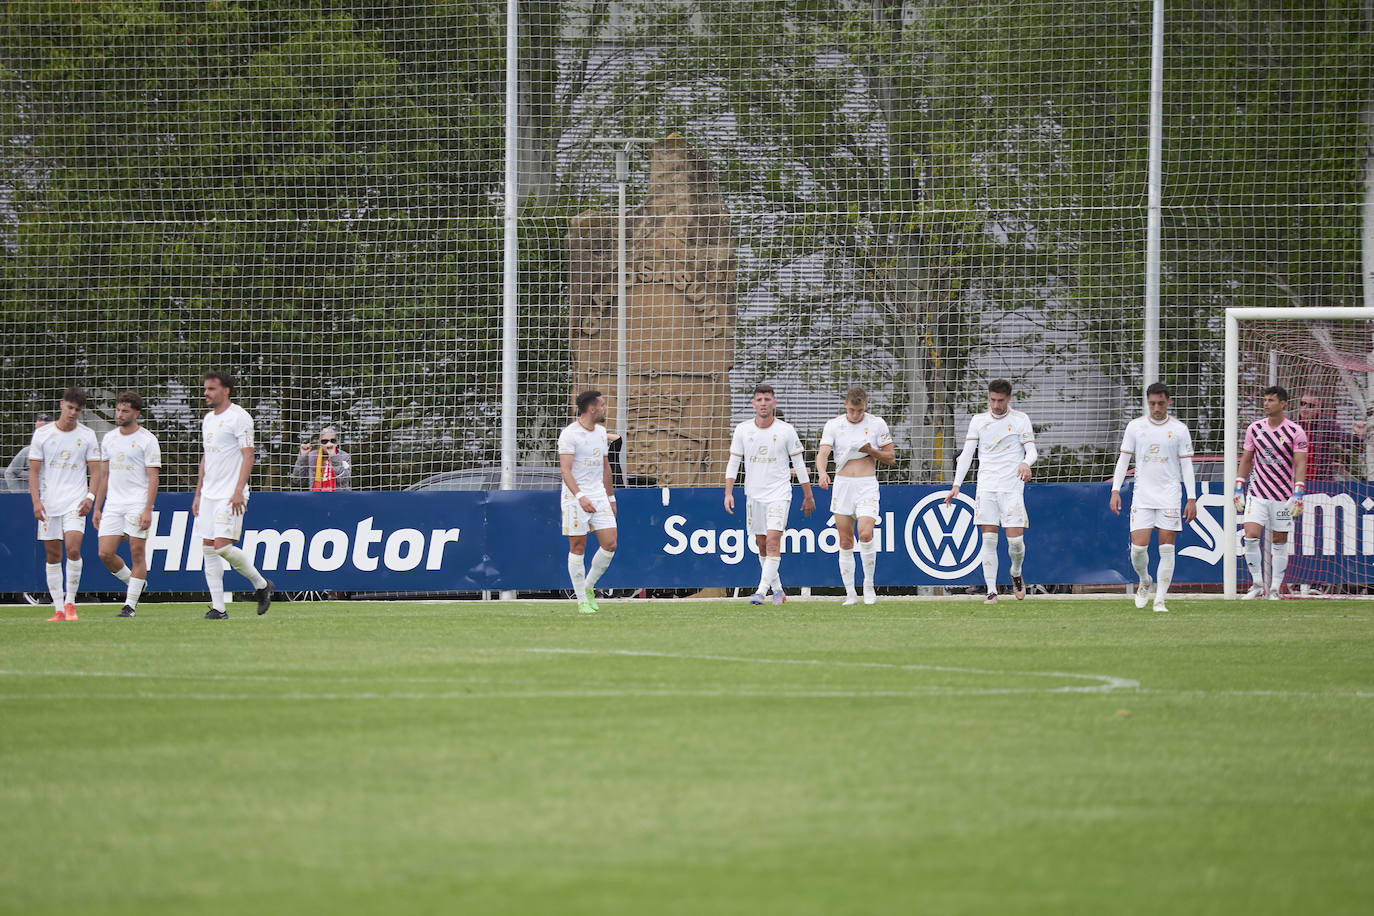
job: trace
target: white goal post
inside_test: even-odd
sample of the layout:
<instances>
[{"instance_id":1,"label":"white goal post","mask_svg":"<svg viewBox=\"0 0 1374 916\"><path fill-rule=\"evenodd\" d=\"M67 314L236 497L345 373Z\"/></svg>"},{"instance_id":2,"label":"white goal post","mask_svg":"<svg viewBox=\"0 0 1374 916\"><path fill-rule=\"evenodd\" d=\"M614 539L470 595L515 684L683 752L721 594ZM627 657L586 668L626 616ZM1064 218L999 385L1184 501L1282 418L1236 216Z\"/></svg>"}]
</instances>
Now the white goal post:
<instances>
[{"instance_id":1,"label":"white goal post","mask_svg":"<svg viewBox=\"0 0 1374 916\"><path fill-rule=\"evenodd\" d=\"M1240 323L1246 321L1273 321L1374 320L1374 307L1296 307L1241 307L1227 308L1225 314L1224 411L1224 468L1223 487L1227 497L1224 502L1223 547L1223 582L1225 598L1231 599L1237 596L1237 513L1229 493L1238 469L1239 392L1240 350Z\"/></svg>"}]
</instances>

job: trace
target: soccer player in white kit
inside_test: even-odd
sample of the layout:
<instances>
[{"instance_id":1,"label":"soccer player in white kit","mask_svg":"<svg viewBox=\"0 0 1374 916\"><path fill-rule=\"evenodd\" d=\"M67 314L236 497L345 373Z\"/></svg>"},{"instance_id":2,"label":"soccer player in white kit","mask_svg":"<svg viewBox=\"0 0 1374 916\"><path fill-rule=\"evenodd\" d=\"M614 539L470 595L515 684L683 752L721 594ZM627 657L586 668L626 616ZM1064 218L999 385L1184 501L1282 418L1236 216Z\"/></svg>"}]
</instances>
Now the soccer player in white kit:
<instances>
[{"instance_id":1,"label":"soccer player in white kit","mask_svg":"<svg viewBox=\"0 0 1374 916\"><path fill-rule=\"evenodd\" d=\"M563 534L569 538L568 570L579 612L589 614L600 610L595 595L595 585L612 561L617 547L617 514L612 475L608 455L608 435L602 422L606 414L606 402L600 391L583 391L576 399L577 418L560 432L557 443L562 479L561 497ZM590 530L595 532L600 546L588 571L585 565L586 534Z\"/></svg>"},{"instance_id":2,"label":"soccer player in white kit","mask_svg":"<svg viewBox=\"0 0 1374 916\"><path fill-rule=\"evenodd\" d=\"M1136 474L1129 516L1131 562L1139 578L1134 598L1136 607L1143 609L1153 593L1153 611L1168 612L1165 602L1175 566L1175 540L1184 523L1191 523L1197 515L1196 484L1192 460L1193 450L1190 432L1182 422L1168 414L1170 396L1166 384L1155 382L1146 389L1148 414L1132 420L1126 427L1113 478L1109 507L1114 514L1120 514L1122 504L1120 490L1133 457L1135 462ZM1155 577L1148 574L1148 547L1153 529L1158 531L1159 559ZM1186 495L1186 503L1181 517L1179 509L1180 485Z\"/></svg>"},{"instance_id":3,"label":"soccer player in white kit","mask_svg":"<svg viewBox=\"0 0 1374 916\"><path fill-rule=\"evenodd\" d=\"M863 387L853 386L847 393L843 405L844 413L826 422L816 458L817 486L827 490L832 482L827 470L828 458L834 451L836 470L831 506L839 539L838 561L846 596L842 604L847 606L857 604L853 550L856 527L865 576L863 600L866 605L877 603L875 576L878 546L874 538L875 523L881 518L879 489L876 476L876 464L895 465L895 448L890 430L884 419L866 411L867 397Z\"/></svg>"},{"instance_id":4,"label":"soccer player in white kit","mask_svg":"<svg viewBox=\"0 0 1374 916\"><path fill-rule=\"evenodd\" d=\"M734 483L742 462L745 468L746 529L755 536L761 563L761 578L757 591L750 599L751 604L762 605L771 586L775 605L782 605L787 599L779 575L782 533L785 529L792 497L791 473L794 469L804 493L803 512L808 517L815 507L802 445L794 427L776 417L775 391L769 384L756 385L752 401L756 416L738 425L733 435L724 488L724 508L729 515L734 513Z\"/></svg>"},{"instance_id":5,"label":"soccer player in white kit","mask_svg":"<svg viewBox=\"0 0 1374 916\"><path fill-rule=\"evenodd\" d=\"M101 443L102 472L95 490L96 497L93 518L99 537L99 555L106 568L126 585L126 601L118 617L133 618L147 579L146 546L159 479L161 459L159 442L155 436L140 424L144 402L136 392L124 391L117 396L115 413L116 429L107 432ZM117 553L118 545L128 538L132 571Z\"/></svg>"},{"instance_id":6,"label":"soccer player in white kit","mask_svg":"<svg viewBox=\"0 0 1374 916\"><path fill-rule=\"evenodd\" d=\"M997 603L998 527L1005 529L1011 563L1010 570L1013 593L1017 600L1025 599L1026 589L1021 572L1025 553L1024 534L1028 519L1024 503L1024 484L1032 478L1031 467L1037 458L1032 423L1025 413L1010 409L1011 385L1006 379L993 379L988 386L989 411L974 416L971 420L964 449L958 460L954 485L945 500L946 507L956 498L976 452L979 464L975 520L982 532L981 562L987 591L985 604Z\"/></svg>"},{"instance_id":7,"label":"soccer player in white kit","mask_svg":"<svg viewBox=\"0 0 1374 916\"><path fill-rule=\"evenodd\" d=\"M98 481L100 470L99 444L94 430L78 422L87 397L80 387L72 386L62 394L58 419L35 430L30 443L28 484L37 526L37 538L44 543L47 582L54 606L54 614L48 621L75 621L79 618L75 606L82 570L81 546L88 515L95 503L95 497L89 486L89 481ZM64 548L67 561L65 584L62 565Z\"/></svg>"},{"instance_id":8,"label":"soccer player in white kit","mask_svg":"<svg viewBox=\"0 0 1374 916\"><path fill-rule=\"evenodd\" d=\"M211 598L211 607L204 619L227 619L223 578L225 562L248 579L253 584L258 616L266 613L272 601L273 584L263 576L235 543L242 534L243 519L250 493L248 482L254 462L253 420L245 410L230 401L235 381L229 373L217 370L206 373L203 380L204 403L211 409L202 420L203 455L199 468L192 506L196 535L202 539L205 575Z\"/></svg>"}]
</instances>

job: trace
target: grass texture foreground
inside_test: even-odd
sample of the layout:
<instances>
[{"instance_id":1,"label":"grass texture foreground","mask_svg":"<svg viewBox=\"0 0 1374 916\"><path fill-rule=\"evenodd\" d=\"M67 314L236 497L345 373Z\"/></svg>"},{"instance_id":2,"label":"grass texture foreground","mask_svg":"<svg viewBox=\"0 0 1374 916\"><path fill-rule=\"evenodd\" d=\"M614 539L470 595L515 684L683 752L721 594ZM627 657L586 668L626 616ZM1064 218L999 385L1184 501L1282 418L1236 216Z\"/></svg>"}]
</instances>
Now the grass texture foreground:
<instances>
[{"instance_id":1,"label":"grass texture foreground","mask_svg":"<svg viewBox=\"0 0 1374 916\"><path fill-rule=\"evenodd\" d=\"M578 615L572 602L277 603L264 618L238 603L227 622L202 621L203 606L144 604L135 620L114 619L118 606L83 606L79 623L44 623L45 608L0 607L0 825L0 912L29 914L458 913L562 914L1371 913L1374 901L1374 604L1354 601L1236 602L1175 596L1168 615L1136 610L1128 599L1058 600L1018 602L884 600L869 608L820 599L753 608L744 601L602 601L599 615Z\"/></svg>"}]
</instances>

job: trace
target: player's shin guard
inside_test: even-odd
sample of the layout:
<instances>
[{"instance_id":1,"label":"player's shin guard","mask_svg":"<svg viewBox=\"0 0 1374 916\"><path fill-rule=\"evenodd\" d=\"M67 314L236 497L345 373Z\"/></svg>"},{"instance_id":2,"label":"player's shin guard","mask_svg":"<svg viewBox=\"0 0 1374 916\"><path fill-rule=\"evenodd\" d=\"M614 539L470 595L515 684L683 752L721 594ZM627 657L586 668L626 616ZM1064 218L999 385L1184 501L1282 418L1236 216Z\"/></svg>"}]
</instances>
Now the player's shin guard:
<instances>
[{"instance_id":1,"label":"player's shin guard","mask_svg":"<svg viewBox=\"0 0 1374 916\"><path fill-rule=\"evenodd\" d=\"M68 557L66 567L66 603L75 604L77 598L83 566L83 561L79 559L74 560Z\"/></svg>"},{"instance_id":2,"label":"player's shin guard","mask_svg":"<svg viewBox=\"0 0 1374 916\"><path fill-rule=\"evenodd\" d=\"M1133 543L1130 546L1131 565L1137 574L1139 582L1144 583L1149 579L1148 568L1149 555L1148 546L1137 545Z\"/></svg>"},{"instance_id":3,"label":"player's shin guard","mask_svg":"<svg viewBox=\"0 0 1374 916\"><path fill-rule=\"evenodd\" d=\"M1270 594L1277 594L1283 581L1289 558L1289 542L1280 543L1276 542L1271 545L1271 560L1272 564Z\"/></svg>"},{"instance_id":4,"label":"player's shin guard","mask_svg":"<svg viewBox=\"0 0 1374 916\"><path fill-rule=\"evenodd\" d=\"M1171 582L1174 572L1176 555L1174 545L1160 543L1159 548L1159 560L1156 572L1156 584L1155 601L1156 605L1162 605Z\"/></svg>"},{"instance_id":5,"label":"player's shin guard","mask_svg":"<svg viewBox=\"0 0 1374 916\"><path fill-rule=\"evenodd\" d=\"M1261 550L1261 537L1251 538L1247 536L1244 540L1244 551L1247 567L1251 577L1253 585L1263 587L1264 583L1263 576Z\"/></svg>"},{"instance_id":6,"label":"player's shin guard","mask_svg":"<svg viewBox=\"0 0 1374 916\"><path fill-rule=\"evenodd\" d=\"M855 562L853 549L840 548L838 552L838 564L841 578L847 594L855 594Z\"/></svg>"},{"instance_id":7,"label":"player's shin guard","mask_svg":"<svg viewBox=\"0 0 1374 916\"><path fill-rule=\"evenodd\" d=\"M50 563L45 565L46 580L55 609L59 611L63 609L65 592L64 587L62 562Z\"/></svg>"},{"instance_id":8,"label":"player's shin guard","mask_svg":"<svg viewBox=\"0 0 1374 916\"><path fill-rule=\"evenodd\" d=\"M125 604L130 607L136 608L146 583L145 579L136 578L131 576L128 581Z\"/></svg>"},{"instance_id":9,"label":"player's shin guard","mask_svg":"<svg viewBox=\"0 0 1374 916\"><path fill-rule=\"evenodd\" d=\"M1024 536L1008 537L1008 547L1010 562L1010 574L1013 576L1020 576L1025 553Z\"/></svg>"},{"instance_id":10,"label":"player's shin guard","mask_svg":"<svg viewBox=\"0 0 1374 916\"><path fill-rule=\"evenodd\" d=\"M203 545L204 562L203 566L212 608L221 611L225 610L225 594L223 581L224 561L212 545Z\"/></svg>"},{"instance_id":11,"label":"player's shin guard","mask_svg":"<svg viewBox=\"0 0 1374 916\"><path fill-rule=\"evenodd\" d=\"M585 600L586 580L585 555L575 554L570 552L567 561L567 566L575 600L581 602Z\"/></svg>"},{"instance_id":12,"label":"player's shin guard","mask_svg":"<svg viewBox=\"0 0 1374 916\"><path fill-rule=\"evenodd\" d=\"M615 555L614 551L609 551L600 547L592 560L590 568L585 578L585 587L594 588L597 582L613 560Z\"/></svg>"},{"instance_id":13,"label":"player's shin guard","mask_svg":"<svg viewBox=\"0 0 1374 916\"><path fill-rule=\"evenodd\" d=\"M877 541L875 537L867 541L860 541L859 545L864 573L865 587L873 586L875 582L877 551Z\"/></svg>"},{"instance_id":14,"label":"player's shin guard","mask_svg":"<svg viewBox=\"0 0 1374 916\"><path fill-rule=\"evenodd\" d=\"M229 544L217 551L218 555L234 569L247 578L256 590L266 587L267 581L262 575L252 564L246 554L234 544Z\"/></svg>"},{"instance_id":15,"label":"player's shin guard","mask_svg":"<svg viewBox=\"0 0 1374 916\"><path fill-rule=\"evenodd\" d=\"M780 557L771 556L764 559L763 566L763 574L760 587L760 592L765 592L771 586L780 592L782 588L779 573Z\"/></svg>"},{"instance_id":16,"label":"player's shin guard","mask_svg":"<svg viewBox=\"0 0 1374 916\"><path fill-rule=\"evenodd\" d=\"M984 532L982 537L981 562L983 574L988 593L995 593L997 589L998 558L997 551L998 536L996 532Z\"/></svg>"}]
</instances>

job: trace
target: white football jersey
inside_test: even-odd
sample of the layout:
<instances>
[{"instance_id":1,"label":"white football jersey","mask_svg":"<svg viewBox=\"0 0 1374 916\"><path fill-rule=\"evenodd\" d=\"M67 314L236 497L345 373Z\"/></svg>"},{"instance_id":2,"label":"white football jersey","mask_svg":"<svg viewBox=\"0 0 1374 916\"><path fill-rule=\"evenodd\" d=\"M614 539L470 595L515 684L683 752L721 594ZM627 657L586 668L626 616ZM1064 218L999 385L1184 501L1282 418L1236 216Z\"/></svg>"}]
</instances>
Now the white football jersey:
<instances>
[{"instance_id":1,"label":"white football jersey","mask_svg":"<svg viewBox=\"0 0 1374 916\"><path fill-rule=\"evenodd\" d=\"M46 513L50 516L64 515L76 512L89 490L88 475L88 462L101 458L99 443L93 429L79 423L69 432L62 432L54 421L34 431L30 444L29 458L41 460L39 483L40 500Z\"/></svg>"},{"instance_id":2,"label":"white football jersey","mask_svg":"<svg viewBox=\"0 0 1374 916\"><path fill-rule=\"evenodd\" d=\"M848 422L847 415L843 414L826 422L820 444L832 446L836 471L840 471L849 460L866 456L859 451L866 443L878 449L894 442L889 428L884 419L871 413L865 413L863 419L857 424Z\"/></svg>"},{"instance_id":3,"label":"white football jersey","mask_svg":"<svg viewBox=\"0 0 1374 916\"><path fill-rule=\"evenodd\" d=\"M1179 509L1182 481L1180 459L1194 455L1189 429L1180 421L1170 416L1161 423L1156 423L1145 415L1131 421L1126 427L1121 447L1123 453L1133 455L1136 469L1132 506L1153 509Z\"/></svg>"},{"instance_id":4,"label":"white football jersey","mask_svg":"<svg viewBox=\"0 0 1374 916\"><path fill-rule=\"evenodd\" d=\"M232 499L242 467L243 457L240 449L254 446L254 427L252 418L242 407L232 403L220 413L210 412L203 417L202 427L204 454L204 472L201 491L202 497L212 499ZM248 495L249 487L245 483L244 496Z\"/></svg>"},{"instance_id":5,"label":"white football jersey","mask_svg":"<svg viewBox=\"0 0 1374 916\"><path fill-rule=\"evenodd\" d=\"M559 455L569 454L573 456L572 475L579 487L579 495L584 493L590 496L605 495L604 469L608 451L608 436L604 425L596 424L589 430L575 420L560 432L557 447ZM566 501L574 498L565 483L562 487L562 499Z\"/></svg>"},{"instance_id":6,"label":"white football jersey","mask_svg":"<svg viewBox=\"0 0 1374 916\"><path fill-rule=\"evenodd\" d=\"M736 426L732 439L731 454L742 458L745 469L745 493L748 498L764 501L786 500L791 498L791 457L804 451L795 429L787 422L775 419L768 427L759 427L752 418Z\"/></svg>"},{"instance_id":7,"label":"white football jersey","mask_svg":"<svg viewBox=\"0 0 1374 916\"><path fill-rule=\"evenodd\" d=\"M1035 440L1032 424L1026 414L1016 410L1010 410L1001 417L995 417L988 411L975 415L971 420L966 440L976 440L979 466L977 480L978 489L995 492L1014 492L1023 489L1024 483L1017 476L1017 468L1026 458L1025 446Z\"/></svg>"},{"instance_id":8,"label":"white football jersey","mask_svg":"<svg viewBox=\"0 0 1374 916\"><path fill-rule=\"evenodd\" d=\"M108 463L108 473L106 493L106 507L141 506L146 504L148 493L148 468L161 468L160 448L157 438L143 426L135 432L127 435L116 428L106 433L101 445L102 459Z\"/></svg>"}]
</instances>

